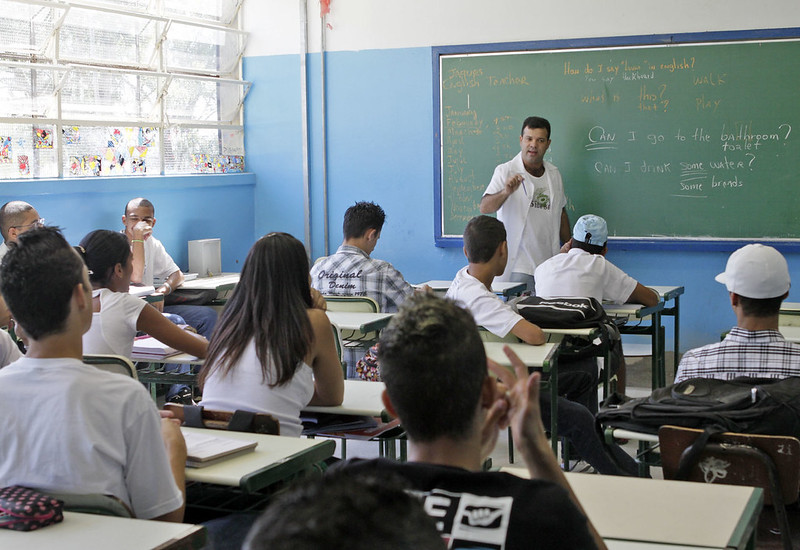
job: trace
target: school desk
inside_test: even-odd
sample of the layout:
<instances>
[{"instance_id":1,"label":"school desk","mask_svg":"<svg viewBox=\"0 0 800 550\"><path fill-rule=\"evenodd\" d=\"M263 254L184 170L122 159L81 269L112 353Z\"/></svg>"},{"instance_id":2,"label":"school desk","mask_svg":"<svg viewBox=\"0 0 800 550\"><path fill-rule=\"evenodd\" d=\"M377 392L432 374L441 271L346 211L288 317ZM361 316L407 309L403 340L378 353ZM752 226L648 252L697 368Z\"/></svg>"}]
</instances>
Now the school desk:
<instances>
[{"instance_id":1,"label":"school desk","mask_svg":"<svg viewBox=\"0 0 800 550\"><path fill-rule=\"evenodd\" d=\"M304 408L303 412L312 412L345 415L380 417L385 412L382 400L382 393L385 388L384 382L377 382L358 380L345 380L344 397L341 405L333 406L317 406L309 405Z\"/></svg>"},{"instance_id":2,"label":"school desk","mask_svg":"<svg viewBox=\"0 0 800 550\"><path fill-rule=\"evenodd\" d=\"M800 343L800 326L779 326L779 330L786 340L791 342Z\"/></svg>"},{"instance_id":3,"label":"school desk","mask_svg":"<svg viewBox=\"0 0 800 550\"><path fill-rule=\"evenodd\" d=\"M745 548L754 541L756 526L763 503L763 490L759 488L718 484L567 473L566 478L595 528L603 539L640 543L663 544L722 549L733 548ZM502 470L528 478L527 468L503 468ZM623 544L618 548L628 548Z\"/></svg>"},{"instance_id":4,"label":"school desk","mask_svg":"<svg viewBox=\"0 0 800 550\"><path fill-rule=\"evenodd\" d=\"M657 291L664 303L664 308L661 313L662 316L672 316L674 321L673 342L674 346L673 369L673 380L677 371L679 360L680 307L680 297L686 289L682 286L661 286L657 285L648 287ZM671 301L673 305L667 307Z\"/></svg>"},{"instance_id":5,"label":"school desk","mask_svg":"<svg viewBox=\"0 0 800 550\"><path fill-rule=\"evenodd\" d=\"M39 550L49 548L57 548L61 550L140 550L157 548L160 550L173 549L201 548L206 542L206 528L199 525L127 518L72 512L64 512L64 521L35 531L23 532L0 529L0 548L19 550Z\"/></svg>"},{"instance_id":6,"label":"school desk","mask_svg":"<svg viewBox=\"0 0 800 550\"><path fill-rule=\"evenodd\" d=\"M602 304L609 317L622 318L627 318L627 323L620 327L620 334L645 334L651 336L652 372L652 389L666 386L664 330L661 320L661 314L666 303L662 300L653 306L644 306L640 304ZM641 324L649 317L649 323Z\"/></svg>"},{"instance_id":7,"label":"school desk","mask_svg":"<svg viewBox=\"0 0 800 550\"><path fill-rule=\"evenodd\" d=\"M550 428L551 438L551 443L554 453L558 453L557 407L558 383L557 378L558 374L557 363L559 344L553 343L546 343L539 346L535 346L524 343L485 342L484 347L487 357L502 366L510 368L512 363L502 350L507 344L519 357L525 365L530 369L540 370L544 373L549 373L548 386L551 396L551 424ZM509 437L509 457L513 462L513 443Z\"/></svg>"},{"instance_id":8,"label":"school desk","mask_svg":"<svg viewBox=\"0 0 800 550\"><path fill-rule=\"evenodd\" d=\"M209 305L224 305L233 290L238 283L241 275L237 273L224 273L219 275L208 277L199 277L190 281L186 281L178 288L190 290L217 290L217 295Z\"/></svg>"},{"instance_id":9,"label":"school desk","mask_svg":"<svg viewBox=\"0 0 800 550\"><path fill-rule=\"evenodd\" d=\"M343 311L327 311L326 313L330 321L340 329L340 331L359 332L365 334L383 329L389 322L393 314L389 313L354 312ZM342 339L349 339L346 334L342 334Z\"/></svg>"},{"instance_id":10,"label":"school desk","mask_svg":"<svg viewBox=\"0 0 800 550\"><path fill-rule=\"evenodd\" d=\"M335 406L307 406L303 409L303 413L320 413L338 415L380 417L385 422L391 419L383 406L382 395L386 385L382 382L357 380L344 380L344 395L342 404ZM380 456L385 456L394 459L396 455L395 441L397 441L397 437L380 437L375 438L380 444ZM407 452L405 439L400 439L400 460L405 461ZM341 432L345 435L342 438L341 458L346 459L346 432Z\"/></svg>"},{"instance_id":11,"label":"school desk","mask_svg":"<svg viewBox=\"0 0 800 550\"><path fill-rule=\"evenodd\" d=\"M246 494L251 494L289 478L332 456L335 450L335 443L331 441L241 432L182 427L181 431L259 442L255 450L202 468L186 468L186 480L239 488Z\"/></svg>"},{"instance_id":12,"label":"school desk","mask_svg":"<svg viewBox=\"0 0 800 550\"><path fill-rule=\"evenodd\" d=\"M143 356L134 352L131 356L132 361L137 364L137 376L140 382L147 385L153 399L156 400L156 385L161 384L184 384L192 387L196 386L197 375L193 373L164 372L165 364L176 364L203 365L203 360L186 353L179 354L161 358L154 358L150 356Z\"/></svg>"},{"instance_id":13,"label":"school desk","mask_svg":"<svg viewBox=\"0 0 800 550\"><path fill-rule=\"evenodd\" d=\"M800 303L796 302L782 302L779 314L779 324L782 326L800 326Z\"/></svg>"},{"instance_id":14,"label":"school desk","mask_svg":"<svg viewBox=\"0 0 800 550\"><path fill-rule=\"evenodd\" d=\"M520 295L527 288L525 283L505 281L494 281L492 284L492 291L507 298ZM444 296L452 283L452 280L431 280L426 282L413 285L418 288L426 285L430 287L437 295Z\"/></svg>"}]
</instances>

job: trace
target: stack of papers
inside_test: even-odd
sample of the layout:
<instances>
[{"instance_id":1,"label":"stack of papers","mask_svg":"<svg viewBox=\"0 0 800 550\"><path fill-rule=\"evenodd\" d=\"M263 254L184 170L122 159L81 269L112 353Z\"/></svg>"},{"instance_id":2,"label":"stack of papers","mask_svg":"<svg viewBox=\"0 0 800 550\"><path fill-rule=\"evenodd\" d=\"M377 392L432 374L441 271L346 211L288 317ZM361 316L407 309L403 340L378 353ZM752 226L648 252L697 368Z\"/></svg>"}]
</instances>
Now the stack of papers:
<instances>
[{"instance_id":1,"label":"stack of papers","mask_svg":"<svg viewBox=\"0 0 800 550\"><path fill-rule=\"evenodd\" d=\"M180 353L179 351L148 335L135 338L133 345L132 353L139 359L162 359Z\"/></svg>"},{"instance_id":2,"label":"stack of papers","mask_svg":"<svg viewBox=\"0 0 800 550\"><path fill-rule=\"evenodd\" d=\"M200 468L214 464L254 450L257 445L256 441L234 439L186 431L182 431L187 447L187 467Z\"/></svg>"}]
</instances>

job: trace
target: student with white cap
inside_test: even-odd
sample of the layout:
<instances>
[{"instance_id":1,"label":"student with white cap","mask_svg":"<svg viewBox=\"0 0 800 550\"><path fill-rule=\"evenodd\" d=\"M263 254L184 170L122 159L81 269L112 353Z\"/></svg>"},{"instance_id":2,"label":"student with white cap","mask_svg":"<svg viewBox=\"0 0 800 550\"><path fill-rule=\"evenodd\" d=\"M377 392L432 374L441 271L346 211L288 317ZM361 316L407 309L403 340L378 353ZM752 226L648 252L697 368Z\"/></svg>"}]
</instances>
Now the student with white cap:
<instances>
[{"instance_id":1,"label":"student with white cap","mask_svg":"<svg viewBox=\"0 0 800 550\"><path fill-rule=\"evenodd\" d=\"M778 330L779 312L782 301L788 296L790 281L788 266L784 257L774 248L759 244L749 244L735 251L728 259L725 271L716 276L715 280L726 285L731 305L737 319L737 324L721 342L687 351L680 362L675 382L695 377L726 379L741 377L768 378L785 378L791 376L800 376L800 345L786 341Z\"/></svg>"}]
</instances>

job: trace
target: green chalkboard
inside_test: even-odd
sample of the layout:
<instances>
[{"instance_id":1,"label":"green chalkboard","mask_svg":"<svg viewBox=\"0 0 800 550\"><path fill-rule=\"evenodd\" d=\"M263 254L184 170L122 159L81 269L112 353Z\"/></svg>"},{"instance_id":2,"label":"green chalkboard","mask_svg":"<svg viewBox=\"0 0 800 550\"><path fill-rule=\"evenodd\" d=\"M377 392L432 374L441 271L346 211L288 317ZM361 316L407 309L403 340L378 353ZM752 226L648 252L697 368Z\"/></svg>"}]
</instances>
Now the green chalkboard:
<instances>
[{"instance_id":1,"label":"green chalkboard","mask_svg":"<svg viewBox=\"0 0 800 550\"><path fill-rule=\"evenodd\" d=\"M437 203L440 215L437 241L460 236L467 221L479 213L478 204L496 166L518 154L521 122L529 115L545 116L552 123L552 144L545 159L559 167L564 180L570 219L592 212L606 217L611 235L618 237L728 239L800 239L800 40L759 41L495 53L438 55L439 114Z\"/></svg>"}]
</instances>

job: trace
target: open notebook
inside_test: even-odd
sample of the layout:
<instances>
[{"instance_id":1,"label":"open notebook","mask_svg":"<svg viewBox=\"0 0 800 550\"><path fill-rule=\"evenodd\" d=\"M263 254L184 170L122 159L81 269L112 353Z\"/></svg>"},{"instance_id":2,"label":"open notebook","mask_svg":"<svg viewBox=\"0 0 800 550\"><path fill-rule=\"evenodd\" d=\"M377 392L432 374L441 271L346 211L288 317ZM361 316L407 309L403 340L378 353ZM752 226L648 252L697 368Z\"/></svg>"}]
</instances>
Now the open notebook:
<instances>
[{"instance_id":1,"label":"open notebook","mask_svg":"<svg viewBox=\"0 0 800 550\"><path fill-rule=\"evenodd\" d=\"M137 359L149 358L160 359L181 353L179 351L148 335L135 338L132 351L137 357Z\"/></svg>"},{"instance_id":2,"label":"open notebook","mask_svg":"<svg viewBox=\"0 0 800 550\"><path fill-rule=\"evenodd\" d=\"M200 468L214 464L254 450L257 445L257 441L240 440L202 433L182 431L187 447L187 467Z\"/></svg>"}]
</instances>

